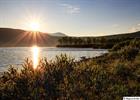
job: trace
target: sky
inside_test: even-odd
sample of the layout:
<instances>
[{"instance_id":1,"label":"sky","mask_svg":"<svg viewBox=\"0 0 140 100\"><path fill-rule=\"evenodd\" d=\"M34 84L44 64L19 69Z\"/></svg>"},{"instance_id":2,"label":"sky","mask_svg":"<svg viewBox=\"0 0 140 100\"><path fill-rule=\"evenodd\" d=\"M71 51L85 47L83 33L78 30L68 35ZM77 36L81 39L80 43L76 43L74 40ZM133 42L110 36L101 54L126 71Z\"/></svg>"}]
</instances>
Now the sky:
<instances>
[{"instance_id":1,"label":"sky","mask_svg":"<svg viewBox=\"0 0 140 100\"><path fill-rule=\"evenodd\" d=\"M114 34L126 33L138 31L140 30L140 0L0 0L0 27L3 27L21 29L30 30L29 25L33 20L37 20L40 25L39 31L44 32L50 33L61 32L66 34L70 36L98 36Z\"/></svg>"}]
</instances>

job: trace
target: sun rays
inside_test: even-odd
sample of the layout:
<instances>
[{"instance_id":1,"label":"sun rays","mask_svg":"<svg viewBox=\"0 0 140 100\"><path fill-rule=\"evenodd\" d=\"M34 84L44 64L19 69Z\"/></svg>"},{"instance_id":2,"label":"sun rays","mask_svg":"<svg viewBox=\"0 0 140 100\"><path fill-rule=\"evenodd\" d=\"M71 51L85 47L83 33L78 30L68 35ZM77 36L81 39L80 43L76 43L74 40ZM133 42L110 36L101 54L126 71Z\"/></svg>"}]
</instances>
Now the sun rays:
<instances>
[{"instance_id":1,"label":"sun rays","mask_svg":"<svg viewBox=\"0 0 140 100\"><path fill-rule=\"evenodd\" d=\"M43 39L46 38L43 34L40 33L42 32L40 32L43 26L43 21L41 20L43 20L41 16L39 15L41 14L35 14L31 12L29 12L27 16L26 15L23 22L23 26L29 31L25 31L21 34L19 34L16 38L15 36L16 40L15 45L17 45L21 43L24 43L25 40L26 43L21 45L26 46L30 46L31 48L32 57L33 67L35 69L37 69L39 61L39 46L42 46L43 45L45 40Z\"/></svg>"}]
</instances>

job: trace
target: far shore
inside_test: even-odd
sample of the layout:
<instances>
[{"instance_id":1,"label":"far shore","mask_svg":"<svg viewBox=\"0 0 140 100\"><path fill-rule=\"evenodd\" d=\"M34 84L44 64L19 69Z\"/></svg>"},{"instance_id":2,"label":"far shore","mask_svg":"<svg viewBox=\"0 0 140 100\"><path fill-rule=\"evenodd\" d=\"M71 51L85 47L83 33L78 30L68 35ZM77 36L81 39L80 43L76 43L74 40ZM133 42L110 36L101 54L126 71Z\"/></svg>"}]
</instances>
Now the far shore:
<instances>
[{"instance_id":1,"label":"far shore","mask_svg":"<svg viewBox=\"0 0 140 100\"><path fill-rule=\"evenodd\" d=\"M38 45L36 46L41 47L48 47L52 48L50 47L55 48L87 48L100 49L109 49L113 46L106 48L108 47L96 47L92 45L62 45L52 46ZM0 45L0 48L2 48L6 47L4 48L9 47L31 47L35 45L21 45L17 46L13 45Z\"/></svg>"}]
</instances>

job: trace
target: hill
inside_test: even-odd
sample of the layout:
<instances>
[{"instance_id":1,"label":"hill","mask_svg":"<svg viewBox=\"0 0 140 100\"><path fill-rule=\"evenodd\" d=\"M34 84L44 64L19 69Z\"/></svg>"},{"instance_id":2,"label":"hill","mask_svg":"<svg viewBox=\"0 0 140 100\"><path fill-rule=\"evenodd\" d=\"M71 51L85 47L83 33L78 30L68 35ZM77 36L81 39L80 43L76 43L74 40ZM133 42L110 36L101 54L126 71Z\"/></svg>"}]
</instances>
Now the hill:
<instances>
[{"instance_id":1,"label":"hill","mask_svg":"<svg viewBox=\"0 0 140 100\"><path fill-rule=\"evenodd\" d=\"M127 33L117 34L113 35L101 36L102 37L110 38L114 39L119 38L125 38L123 37L128 38L140 38L140 31L136 31L138 32ZM99 36L99 38L100 38L100 37Z\"/></svg>"},{"instance_id":2,"label":"hill","mask_svg":"<svg viewBox=\"0 0 140 100\"><path fill-rule=\"evenodd\" d=\"M39 32L34 33L36 32L34 32L17 29L5 28L0 28L0 46L30 46L36 44L40 46L56 46L57 44L57 42L59 38L60 37L52 36L50 34Z\"/></svg>"},{"instance_id":3,"label":"hill","mask_svg":"<svg viewBox=\"0 0 140 100\"><path fill-rule=\"evenodd\" d=\"M64 37L68 36L63 33L59 32L50 34L51 36Z\"/></svg>"},{"instance_id":4,"label":"hill","mask_svg":"<svg viewBox=\"0 0 140 100\"><path fill-rule=\"evenodd\" d=\"M69 47L84 48L96 48L105 49L109 49L111 48L116 44L120 42L127 41L129 41L135 38L138 40L140 39L140 31L132 33L121 34L111 35L106 36L90 37L64 37L60 39L59 40L59 44L56 46L61 47Z\"/></svg>"},{"instance_id":5,"label":"hill","mask_svg":"<svg viewBox=\"0 0 140 100\"><path fill-rule=\"evenodd\" d=\"M114 41L118 41L118 39L120 39L124 40L124 38L140 38L140 31L132 33L120 34L104 36L97 37L72 37L68 36L63 33L60 32L54 33L49 34L49 33L38 32L34 33L36 32L27 31L19 29L5 28L0 28L0 46L31 46L37 44L39 46L56 46L61 45L59 46L66 44L66 48L68 46L69 48L69 44L68 42L72 43L74 46L75 48L75 43L79 45L79 47L85 47L80 45L81 42L83 46L84 43L86 43L86 45L90 44L99 44L101 45L100 41L102 41L101 37L102 38L103 37L109 41L108 43L112 43L112 45ZM90 42L94 40L94 43L92 43ZM90 45L88 46L91 47ZM78 39L80 38L80 40ZM70 41L71 40L73 41Z\"/></svg>"}]
</instances>

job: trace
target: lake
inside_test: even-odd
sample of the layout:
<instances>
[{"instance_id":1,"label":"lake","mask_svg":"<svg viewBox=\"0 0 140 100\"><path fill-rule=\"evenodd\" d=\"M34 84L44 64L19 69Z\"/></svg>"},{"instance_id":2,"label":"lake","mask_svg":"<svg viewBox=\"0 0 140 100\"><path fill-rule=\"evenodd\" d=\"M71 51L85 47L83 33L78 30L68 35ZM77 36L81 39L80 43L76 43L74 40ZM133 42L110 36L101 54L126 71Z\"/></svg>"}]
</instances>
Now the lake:
<instances>
[{"instance_id":1,"label":"lake","mask_svg":"<svg viewBox=\"0 0 140 100\"><path fill-rule=\"evenodd\" d=\"M82 59L80 57L84 56L88 58L90 57L94 57L99 56L103 54L108 52L109 51L105 49L101 49L85 48L63 48L47 47L41 47L40 46L39 51L40 58L44 58L45 57L49 60L54 60L56 55L65 54L66 54L71 57L73 57L76 59L74 60L78 60ZM24 60L27 58L33 59L32 58L32 47L4 47L2 48L1 46L0 51L0 72L1 72L7 69L9 65L18 65L23 64Z\"/></svg>"}]
</instances>

